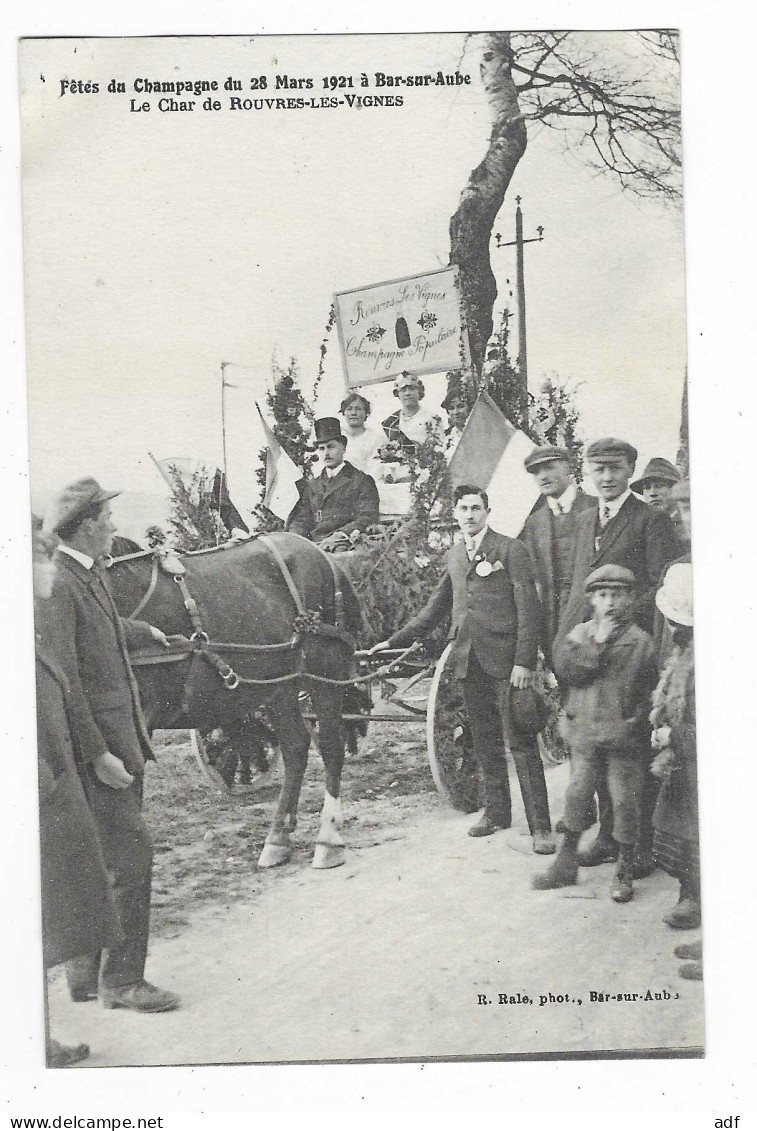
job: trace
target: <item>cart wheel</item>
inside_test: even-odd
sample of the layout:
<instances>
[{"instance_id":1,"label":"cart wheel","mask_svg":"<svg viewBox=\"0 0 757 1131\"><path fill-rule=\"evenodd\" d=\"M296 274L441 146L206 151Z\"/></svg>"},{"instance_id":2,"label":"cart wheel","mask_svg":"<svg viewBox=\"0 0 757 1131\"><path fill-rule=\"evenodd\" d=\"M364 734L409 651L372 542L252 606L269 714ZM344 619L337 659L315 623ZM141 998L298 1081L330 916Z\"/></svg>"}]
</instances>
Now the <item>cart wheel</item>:
<instances>
[{"instance_id":1,"label":"cart wheel","mask_svg":"<svg viewBox=\"0 0 757 1131\"><path fill-rule=\"evenodd\" d=\"M218 731L202 732L192 728L190 736L192 750L204 779L218 792L227 796L249 796L272 784L281 760L281 753L278 745L270 745L258 756L254 765L247 765L239 759L237 751L228 743L221 744L216 736Z\"/></svg>"},{"instance_id":2,"label":"cart wheel","mask_svg":"<svg viewBox=\"0 0 757 1131\"><path fill-rule=\"evenodd\" d=\"M474 758L467 714L459 681L452 675L448 662L452 645L450 642L441 655L433 675L426 714L428 756L433 777L439 792L452 807L466 813L476 812L483 805L483 789L480 773Z\"/></svg>"}]
</instances>

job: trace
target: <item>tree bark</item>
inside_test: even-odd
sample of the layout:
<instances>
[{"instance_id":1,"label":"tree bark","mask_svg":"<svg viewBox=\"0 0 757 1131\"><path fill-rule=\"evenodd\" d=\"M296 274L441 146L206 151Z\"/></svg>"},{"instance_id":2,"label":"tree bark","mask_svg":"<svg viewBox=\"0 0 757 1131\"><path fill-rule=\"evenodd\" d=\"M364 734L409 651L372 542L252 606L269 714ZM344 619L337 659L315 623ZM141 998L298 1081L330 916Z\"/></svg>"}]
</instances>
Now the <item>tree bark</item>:
<instances>
[{"instance_id":1,"label":"tree bark","mask_svg":"<svg viewBox=\"0 0 757 1131\"><path fill-rule=\"evenodd\" d=\"M482 82L492 111L493 123L487 152L481 163L472 171L461 196L458 208L450 221L450 263L459 267L474 372L480 377L487 344L493 330L493 309L498 292L490 260L490 243L493 226L518 163L525 152L527 143L526 126L521 114L516 87L512 75L512 51L509 32L484 34L483 58L480 68Z\"/></svg>"}]
</instances>

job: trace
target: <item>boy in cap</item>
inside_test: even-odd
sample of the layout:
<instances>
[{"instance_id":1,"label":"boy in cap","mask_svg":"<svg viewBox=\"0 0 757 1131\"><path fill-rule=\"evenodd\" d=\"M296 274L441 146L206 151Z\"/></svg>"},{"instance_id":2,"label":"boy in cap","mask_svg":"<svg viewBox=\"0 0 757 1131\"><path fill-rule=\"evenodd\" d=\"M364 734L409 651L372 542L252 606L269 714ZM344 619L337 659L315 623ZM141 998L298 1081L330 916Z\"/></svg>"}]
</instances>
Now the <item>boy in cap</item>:
<instances>
[{"instance_id":1,"label":"boy in cap","mask_svg":"<svg viewBox=\"0 0 757 1131\"><path fill-rule=\"evenodd\" d=\"M286 529L320 544L325 548L335 548L341 543L349 548L352 536L377 522L379 517L379 499L376 484L372 476L357 469L344 458L348 442L341 430L340 421L335 417L324 417L315 421L316 447L324 466L320 475L306 481L301 490L300 497L288 517Z\"/></svg>"},{"instance_id":2,"label":"boy in cap","mask_svg":"<svg viewBox=\"0 0 757 1131\"><path fill-rule=\"evenodd\" d=\"M552 666L552 642L556 634L561 610L565 603L571 584L572 545L578 514L597 505L571 478L571 454L567 449L553 446L535 448L524 460L524 468L534 477L542 496L542 501L528 517L519 537L529 551L543 616L542 649L547 665Z\"/></svg>"},{"instance_id":3,"label":"boy in cap","mask_svg":"<svg viewBox=\"0 0 757 1131\"><path fill-rule=\"evenodd\" d=\"M612 804L612 836L619 847L619 858L610 894L615 902L627 902L632 898L634 854L640 831L641 802L649 745L649 700L657 678L654 647L650 636L633 622L634 575L626 568L609 563L590 573L583 587L594 612L591 620L575 626L554 650L555 671L567 693L563 735L571 748L571 767L563 820L566 830L558 855L548 871L533 878L533 887L543 890L575 884L580 863L578 852L579 837L592 821L594 793L600 781L606 780Z\"/></svg>"}]
</instances>

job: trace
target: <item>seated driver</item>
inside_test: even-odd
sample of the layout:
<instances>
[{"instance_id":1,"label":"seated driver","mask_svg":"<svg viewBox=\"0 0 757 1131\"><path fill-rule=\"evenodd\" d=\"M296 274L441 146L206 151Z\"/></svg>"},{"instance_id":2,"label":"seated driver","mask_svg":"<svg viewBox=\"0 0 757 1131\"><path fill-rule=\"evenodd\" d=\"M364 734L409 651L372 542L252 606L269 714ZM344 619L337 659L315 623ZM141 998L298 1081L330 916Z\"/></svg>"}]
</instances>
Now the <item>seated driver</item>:
<instances>
[{"instance_id":1,"label":"seated driver","mask_svg":"<svg viewBox=\"0 0 757 1131\"><path fill-rule=\"evenodd\" d=\"M319 475L306 481L301 489L300 497L290 514L286 524L286 529L330 548L353 542L361 532L379 520L379 501L377 487L372 477L356 468L344 458L348 442L336 417L324 417L315 421L316 448L324 467Z\"/></svg>"}]
</instances>

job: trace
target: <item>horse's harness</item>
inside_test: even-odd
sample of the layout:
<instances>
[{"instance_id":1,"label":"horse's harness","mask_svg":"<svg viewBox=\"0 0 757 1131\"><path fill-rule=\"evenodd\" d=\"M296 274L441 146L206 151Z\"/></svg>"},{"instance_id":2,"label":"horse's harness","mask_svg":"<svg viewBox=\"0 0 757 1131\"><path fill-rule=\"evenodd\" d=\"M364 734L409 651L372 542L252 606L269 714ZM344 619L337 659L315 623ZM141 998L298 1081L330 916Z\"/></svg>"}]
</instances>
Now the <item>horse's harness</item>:
<instances>
[{"instance_id":1,"label":"horse's harness","mask_svg":"<svg viewBox=\"0 0 757 1131\"><path fill-rule=\"evenodd\" d=\"M118 563L153 556L152 572L148 588L126 619L134 620L142 613L156 591L161 571L172 577L179 590L193 630L189 637L171 641L170 651L132 655L132 666L146 666L183 661L189 657L199 657L216 671L228 691L233 691L242 685L263 687L303 680L344 687L356 685L384 674L403 660L416 646L411 646L373 675L344 679L336 679L308 671L305 643L308 636L317 636L340 640L353 654L357 643L344 627L344 598L336 566L328 554L319 549L331 570L334 588L335 625L322 621L320 610L307 610L287 564L275 542L266 535L258 535L256 539L264 545L279 569L296 609L291 638L286 642L267 644L246 644L211 641L205 627L200 609L187 584L185 567L176 553L155 548L109 558L106 562L107 569ZM289 672L277 677L257 678L240 676L221 654L228 655L271 655L288 652L292 655L294 666ZM227 543L219 547L191 552L187 556L195 556L230 548L239 543Z\"/></svg>"}]
</instances>

